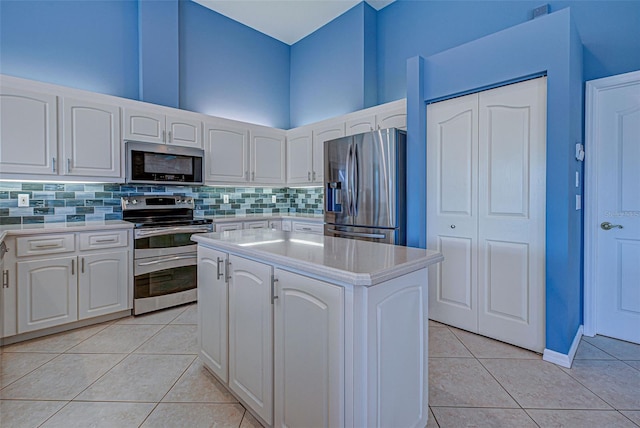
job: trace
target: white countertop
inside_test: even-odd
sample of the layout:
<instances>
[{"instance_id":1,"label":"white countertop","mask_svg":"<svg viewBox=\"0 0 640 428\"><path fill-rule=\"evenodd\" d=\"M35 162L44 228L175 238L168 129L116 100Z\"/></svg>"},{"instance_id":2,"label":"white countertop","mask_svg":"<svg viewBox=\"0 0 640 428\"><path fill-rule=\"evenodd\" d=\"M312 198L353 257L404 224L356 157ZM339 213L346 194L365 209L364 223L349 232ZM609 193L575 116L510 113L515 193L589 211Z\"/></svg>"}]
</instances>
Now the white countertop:
<instances>
[{"instance_id":1,"label":"white countertop","mask_svg":"<svg viewBox=\"0 0 640 428\"><path fill-rule=\"evenodd\" d=\"M333 281L365 286L371 286L426 267L443 260L442 253L422 249L304 233L264 229L247 229L234 231L193 235L191 239L202 245L290 268Z\"/></svg>"},{"instance_id":2,"label":"white countertop","mask_svg":"<svg viewBox=\"0 0 640 428\"><path fill-rule=\"evenodd\" d=\"M133 228L134 224L130 222L119 220L107 220L105 221L67 222L59 222L30 224L8 225L0 225L0 243L4 240L7 235L29 235L46 233L71 232L96 230L113 229Z\"/></svg>"},{"instance_id":3,"label":"white countertop","mask_svg":"<svg viewBox=\"0 0 640 428\"><path fill-rule=\"evenodd\" d=\"M324 222L324 214L294 213L261 213L259 214L233 215L219 215L198 217L212 220L214 223L238 221L249 221L272 220L297 220L319 222Z\"/></svg>"}]
</instances>

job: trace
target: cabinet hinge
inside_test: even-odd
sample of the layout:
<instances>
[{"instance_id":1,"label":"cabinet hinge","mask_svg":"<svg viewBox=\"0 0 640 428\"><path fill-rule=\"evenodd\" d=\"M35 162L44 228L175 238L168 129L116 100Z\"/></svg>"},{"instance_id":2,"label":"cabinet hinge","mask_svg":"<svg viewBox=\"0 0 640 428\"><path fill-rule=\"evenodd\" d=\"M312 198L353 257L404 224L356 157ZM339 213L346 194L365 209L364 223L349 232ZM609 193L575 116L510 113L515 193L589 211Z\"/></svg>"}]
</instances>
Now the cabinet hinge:
<instances>
[{"instance_id":1,"label":"cabinet hinge","mask_svg":"<svg viewBox=\"0 0 640 428\"><path fill-rule=\"evenodd\" d=\"M275 294L275 283L278 282L278 278L275 277L275 275L272 275L271 278L271 304L274 304L275 300L279 297Z\"/></svg>"}]
</instances>

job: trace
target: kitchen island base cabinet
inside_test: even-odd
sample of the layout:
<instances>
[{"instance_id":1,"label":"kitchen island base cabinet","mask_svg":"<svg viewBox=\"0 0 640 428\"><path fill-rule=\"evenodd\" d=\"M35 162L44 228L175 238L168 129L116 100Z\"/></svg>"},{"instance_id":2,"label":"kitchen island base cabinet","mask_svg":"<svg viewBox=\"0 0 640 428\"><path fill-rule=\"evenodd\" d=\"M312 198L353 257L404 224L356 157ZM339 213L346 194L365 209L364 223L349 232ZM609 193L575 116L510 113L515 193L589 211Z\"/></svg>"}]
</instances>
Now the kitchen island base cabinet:
<instances>
[{"instance_id":1,"label":"kitchen island base cabinet","mask_svg":"<svg viewBox=\"0 0 640 428\"><path fill-rule=\"evenodd\" d=\"M199 289L205 290L226 274L228 289L229 390L266 426L286 427L426 427L428 416L428 299L427 267L444 260L440 253L428 250L310 234L263 229L245 229L221 233L195 234L191 239L198 242L199 263L208 265L200 268ZM202 313L222 313L221 299L200 294L198 306ZM203 338L213 333L224 347L223 333L217 330L225 323L203 322L201 317L199 327L203 345L209 343ZM203 364L215 372L209 359L203 357ZM222 273L222 257L228 257L229 262Z\"/></svg>"},{"instance_id":2,"label":"kitchen island base cabinet","mask_svg":"<svg viewBox=\"0 0 640 428\"><path fill-rule=\"evenodd\" d=\"M198 336L200 352L200 357L208 368L224 383L228 382L228 289L225 268L228 258L228 254L209 248L205 248L201 246L198 250L198 299L200 303L198 307Z\"/></svg>"},{"instance_id":3,"label":"kitchen island base cabinet","mask_svg":"<svg viewBox=\"0 0 640 428\"><path fill-rule=\"evenodd\" d=\"M278 279L275 289L274 312L274 322L275 394L274 401L275 427L344 427L344 289L345 288L276 268L274 276Z\"/></svg>"},{"instance_id":4,"label":"kitchen island base cabinet","mask_svg":"<svg viewBox=\"0 0 640 428\"><path fill-rule=\"evenodd\" d=\"M228 330L229 334L229 388L268 424L272 425L273 405L273 335L271 295L272 289L272 266L233 255L229 255L229 296L228 300L229 320Z\"/></svg>"}]
</instances>

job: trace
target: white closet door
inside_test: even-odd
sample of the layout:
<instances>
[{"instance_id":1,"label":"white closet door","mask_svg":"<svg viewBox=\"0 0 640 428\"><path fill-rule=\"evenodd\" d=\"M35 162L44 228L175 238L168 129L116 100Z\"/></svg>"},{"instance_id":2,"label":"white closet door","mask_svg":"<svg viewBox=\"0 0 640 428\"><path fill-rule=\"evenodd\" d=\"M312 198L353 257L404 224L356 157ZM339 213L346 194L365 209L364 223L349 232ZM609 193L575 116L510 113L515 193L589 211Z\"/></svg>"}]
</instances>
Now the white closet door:
<instances>
[{"instance_id":1,"label":"white closet door","mask_svg":"<svg viewBox=\"0 0 640 428\"><path fill-rule=\"evenodd\" d=\"M546 77L428 105L427 111L427 246L443 253L445 261L429 271L429 313L431 319L540 352L544 349L546 147Z\"/></svg>"},{"instance_id":2,"label":"white closet door","mask_svg":"<svg viewBox=\"0 0 640 428\"><path fill-rule=\"evenodd\" d=\"M432 319L470 331L477 331L477 216L478 98L476 94L429 105L427 109L427 247L441 251L446 259L429 270L429 315Z\"/></svg>"},{"instance_id":3,"label":"white closet door","mask_svg":"<svg viewBox=\"0 0 640 428\"><path fill-rule=\"evenodd\" d=\"M546 121L546 78L540 78L479 93L479 120L478 265L479 333L541 353L544 347L545 245Z\"/></svg>"}]
</instances>

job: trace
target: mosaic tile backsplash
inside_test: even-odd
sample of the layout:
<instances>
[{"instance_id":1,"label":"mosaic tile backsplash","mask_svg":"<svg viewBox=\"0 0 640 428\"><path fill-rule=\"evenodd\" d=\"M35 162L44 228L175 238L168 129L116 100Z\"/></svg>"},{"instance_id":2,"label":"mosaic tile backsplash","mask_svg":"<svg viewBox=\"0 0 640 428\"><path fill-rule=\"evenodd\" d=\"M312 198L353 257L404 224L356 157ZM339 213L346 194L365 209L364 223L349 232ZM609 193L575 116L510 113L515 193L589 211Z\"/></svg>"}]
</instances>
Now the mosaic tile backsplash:
<instances>
[{"instance_id":1,"label":"mosaic tile backsplash","mask_svg":"<svg viewBox=\"0 0 640 428\"><path fill-rule=\"evenodd\" d=\"M126 196L156 194L173 194L194 197L196 206L194 215L197 217L206 216L238 215L269 213L304 213L323 214L323 188L265 188L243 187L179 186L155 186L114 184L52 183L25 183L0 181L0 224L30 224L56 222L75 222L122 219L120 198ZM18 207L18 194L29 194L29 207ZM223 203L224 194L229 195L229 203ZM272 203L272 195L276 195L276 203Z\"/></svg>"}]
</instances>

